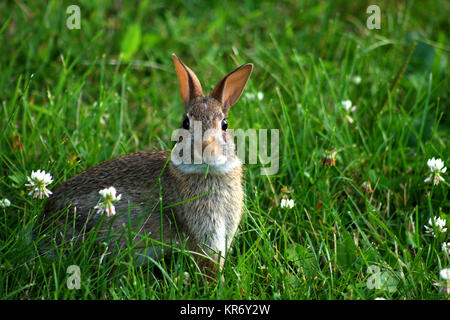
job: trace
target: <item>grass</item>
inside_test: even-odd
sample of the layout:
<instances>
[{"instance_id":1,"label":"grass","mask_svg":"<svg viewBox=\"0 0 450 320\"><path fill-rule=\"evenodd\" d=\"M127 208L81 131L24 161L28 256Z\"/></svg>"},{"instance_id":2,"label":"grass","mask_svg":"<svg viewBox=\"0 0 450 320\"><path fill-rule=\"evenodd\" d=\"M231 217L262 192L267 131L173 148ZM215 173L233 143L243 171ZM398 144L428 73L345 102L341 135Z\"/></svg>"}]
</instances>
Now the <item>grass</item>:
<instances>
[{"instance_id":1,"label":"grass","mask_svg":"<svg viewBox=\"0 0 450 320\"><path fill-rule=\"evenodd\" d=\"M423 231L429 217L440 216L450 222L448 181L435 186L423 182L430 172L425 162L431 157L440 158L449 166L448 69L448 1L376 1L381 10L381 30L366 28L368 2L264 1L140 1L76 1L81 9L81 29L69 30L66 25L68 1L29 2L21 1L0 3L0 120L0 199L7 197L13 205L0 210L0 297L7 299L370 299L448 299L436 285L440 270L450 266L449 255L440 248L450 235L444 232L435 238ZM231 109L229 128L280 129L280 169L276 175L260 176L260 164L246 166L244 217L223 271L226 281L202 286L191 258L182 252L143 268L127 261L133 250L101 261L92 235L82 248L66 248L56 259L41 255L26 233L35 224L45 202L27 196L26 177L39 168L52 173L55 181L49 189L94 164L131 151L171 148L170 134L182 121L182 105L171 57L173 51L196 72L208 92L222 76L239 65L250 61L256 66L245 93L264 93L262 102L244 97ZM66 284L69 265L81 267L81 290L69 290ZM331 150L336 152L335 166L327 167L321 160ZM293 209L280 209L282 196L296 200ZM347 115L340 104L349 99L358 108ZM192 277L186 286L182 281L186 271ZM369 181L373 193L361 187ZM373 286L374 280L381 279L381 285ZM354 80L355 76L362 78L358 85Z\"/></svg>"}]
</instances>

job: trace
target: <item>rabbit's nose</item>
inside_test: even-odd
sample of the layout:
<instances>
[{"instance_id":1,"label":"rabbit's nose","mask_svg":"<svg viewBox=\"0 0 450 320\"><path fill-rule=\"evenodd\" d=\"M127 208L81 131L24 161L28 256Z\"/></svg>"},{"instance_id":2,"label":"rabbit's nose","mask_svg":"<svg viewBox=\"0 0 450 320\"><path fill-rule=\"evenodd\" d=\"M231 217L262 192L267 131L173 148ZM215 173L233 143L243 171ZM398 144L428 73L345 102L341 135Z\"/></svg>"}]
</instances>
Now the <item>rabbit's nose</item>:
<instances>
[{"instance_id":1,"label":"rabbit's nose","mask_svg":"<svg viewBox=\"0 0 450 320\"><path fill-rule=\"evenodd\" d=\"M214 136L210 136L210 137L203 139L202 144L202 148L204 149L209 145L213 143L214 143L215 139Z\"/></svg>"}]
</instances>

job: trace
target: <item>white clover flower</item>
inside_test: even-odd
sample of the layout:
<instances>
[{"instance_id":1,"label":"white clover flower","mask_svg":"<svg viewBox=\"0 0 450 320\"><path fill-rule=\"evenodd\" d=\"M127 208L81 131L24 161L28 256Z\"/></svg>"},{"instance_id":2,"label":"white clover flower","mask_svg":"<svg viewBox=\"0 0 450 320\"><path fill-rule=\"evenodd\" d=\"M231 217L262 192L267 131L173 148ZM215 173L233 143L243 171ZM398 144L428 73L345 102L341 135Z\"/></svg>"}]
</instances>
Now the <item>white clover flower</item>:
<instances>
[{"instance_id":1,"label":"white clover flower","mask_svg":"<svg viewBox=\"0 0 450 320\"><path fill-rule=\"evenodd\" d=\"M256 94L254 93L245 93L245 98L250 101L253 101L257 99L260 101L262 101L264 97L264 94L261 92L257 92Z\"/></svg>"},{"instance_id":2,"label":"white clover flower","mask_svg":"<svg viewBox=\"0 0 450 320\"><path fill-rule=\"evenodd\" d=\"M256 94L252 93L247 92L246 94L245 92L245 99L252 101L255 100L255 95Z\"/></svg>"},{"instance_id":3,"label":"white clover flower","mask_svg":"<svg viewBox=\"0 0 450 320\"><path fill-rule=\"evenodd\" d=\"M440 159L435 159L433 156L433 158L428 160L427 163L428 167L434 172L435 171L441 171L442 169L444 173L446 169L447 168L444 168L444 165L443 161Z\"/></svg>"},{"instance_id":4,"label":"white clover flower","mask_svg":"<svg viewBox=\"0 0 450 320\"><path fill-rule=\"evenodd\" d=\"M440 277L444 280L448 280L446 281L450 280L450 268L448 268L440 270Z\"/></svg>"},{"instance_id":5,"label":"white clover flower","mask_svg":"<svg viewBox=\"0 0 450 320\"><path fill-rule=\"evenodd\" d=\"M345 111L346 112L345 119L346 120L351 124L355 121L354 120L349 114L357 109L357 105L353 106L351 100L344 100L342 101L341 102L341 106Z\"/></svg>"},{"instance_id":6,"label":"white clover flower","mask_svg":"<svg viewBox=\"0 0 450 320\"><path fill-rule=\"evenodd\" d=\"M188 285L191 281L191 278L189 273L188 272L184 272L183 283L184 285Z\"/></svg>"},{"instance_id":7,"label":"white clover flower","mask_svg":"<svg viewBox=\"0 0 450 320\"><path fill-rule=\"evenodd\" d=\"M51 191L47 189L47 185L51 184L53 182L52 177L50 173L46 173L45 171L38 170L36 171L32 171L31 177L27 177L29 182L30 183L24 185L32 188L28 194L36 198L42 199L45 197L49 197L52 193Z\"/></svg>"},{"instance_id":8,"label":"white clover flower","mask_svg":"<svg viewBox=\"0 0 450 320\"><path fill-rule=\"evenodd\" d=\"M182 279L183 279L183 285L189 285L190 281L191 283L191 278L189 273L188 272L184 272ZM175 283L179 283L178 282L180 279L181 278L177 277L174 279Z\"/></svg>"},{"instance_id":9,"label":"white clover flower","mask_svg":"<svg viewBox=\"0 0 450 320\"><path fill-rule=\"evenodd\" d=\"M102 214L106 213L107 217L108 217L112 216L116 214L116 209L115 211L114 203L118 202L121 198L121 194L117 196L116 195L117 191L116 190L112 185L111 187L100 190L99 193L103 198L103 199L104 200L94 207L94 211L96 209L98 214Z\"/></svg>"},{"instance_id":10,"label":"white clover flower","mask_svg":"<svg viewBox=\"0 0 450 320\"><path fill-rule=\"evenodd\" d=\"M281 208L293 208L294 206L294 200L292 199L282 199L281 202Z\"/></svg>"},{"instance_id":11,"label":"white clover flower","mask_svg":"<svg viewBox=\"0 0 450 320\"><path fill-rule=\"evenodd\" d=\"M432 284L438 287L446 294L450 294L450 281L448 280L441 282L435 282Z\"/></svg>"},{"instance_id":12,"label":"white clover flower","mask_svg":"<svg viewBox=\"0 0 450 320\"><path fill-rule=\"evenodd\" d=\"M447 252L450 256L450 242L443 242L442 245L442 251Z\"/></svg>"},{"instance_id":13,"label":"white clover flower","mask_svg":"<svg viewBox=\"0 0 450 320\"><path fill-rule=\"evenodd\" d=\"M444 165L443 161L441 159L437 159L433 158L428 160L427 163L428 167L429 167L431 172L430 176L425 179L424 182L427 183L431 181L432 181L434 185L438 185L440 181L445 181L441 176L441 174L445 173L447 169Z\"/></svg>"},{"instance_id":14,"label":"white clover flower","mask_svg":"<svg viewBox=\"0 0 450 320\"><path fill-rule=\"evenodd\" d=\"M357 106L353 106L351 100L345 100L341 102L341 106L346 110L344 111L350 112L354 112L356 110Z\"/></svg>"},{"instance_id":15,"label":"white clover flower","mask_svg":"<svg viewBox=\"0 0 450 320\"><path fill-rule=\"evenodd\" d=\"M0 200L0 207L1 207L5 208L10 206L11 204L10 199L9 201L6 197L5 199Z\"/></svg>"},{"instance_id":16,"label":"white clover flower","mask_svg":"<svg viewBox=\"0 0 450 320\"><path fill-rule=\"evenodd\" d=\"M449 294L450 294L450 268L447 268L440 270L440 278L443 280L439 282L434 282L433 285L440 287L440 288L444 293Z\"/></svg>"},{"instance_id":17,"label":"white clover flower","mask_svg":"<svg viewBox=\"0 0 450 320\"><path fill-rule=\"evenodd\" d=\"M441 233L445 232L447 231L446 224L446 220L439 217L435 217L432 219L431 217L428 222L428 224L431 226L424 226L425 228L425 232L427 233L431 233L435 238L436 236L434 232L434 227L436 227L437 231Z\"/></svg>"},{"instance_id":18,"label":"white clover flower","mask_svg":"<svg viewBox=\"0 0 450 320\"><path fill-rule=\"evenodd\" d=\"M357 85L360 84L362 79L361 78L359 75L355 75L357 76L353 76L351 79L353 83Z\"/></svg>"}]
</instances>

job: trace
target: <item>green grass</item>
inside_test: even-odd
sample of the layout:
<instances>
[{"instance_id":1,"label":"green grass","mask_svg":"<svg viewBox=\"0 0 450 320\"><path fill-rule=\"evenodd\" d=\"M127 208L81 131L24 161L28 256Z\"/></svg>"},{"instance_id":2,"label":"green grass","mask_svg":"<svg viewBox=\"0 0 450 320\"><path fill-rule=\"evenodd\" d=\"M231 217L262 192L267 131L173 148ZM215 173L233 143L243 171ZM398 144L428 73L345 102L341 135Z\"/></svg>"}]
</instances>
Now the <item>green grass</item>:
<instances>
[{"instance_id":1,"label":"green grass","mask_svg":"<svg viewBox=\"0 0 450 320\"><path fill-rule=\"evenodd\" d=\"M449 5L447 1L328 1L205 1L98 1L0 2L0 198L9 198L13 205L0 211L0 298L7 299L369 299L448 299L433 283L439 281L439 271L450 266L449 255L441 250L441 243L448 240L448 231L435 238L425 233L424 226L432 215L446 218L450 228L450 205L447 182L434 186L423 182L428 175L427 158L441 158L449 167L448 68ZM100 261L92 236L82 248L67 248L57 259L39 255L35 244L26 235L42 210L44 201L29 197L25 183L32 170L42 169L51 172L55 181L49 189L94 164L131 151L171 148L170 134L182 122L182 103L170 54L176 53L199 77L208 92L224 74L249 61L256 66L245 93L264 92L263 101L253 101L244 97L232 108L229 128L280 129L280 171L274 176L261 176L259 164L245 166L245 214L224 269L225 282L201 285L192 258L182 253L144 268L128 262L132 251ZM66 8L73 3L81 7L81 30L66 29ZM377 3L381 10L381 30L370 30L366 28L367 6ZM79 265L81 272L81 290L69 290L66 285L68 265ZM373 265L389 278L394 289L370 287ZM350 123L339 102L348 99L358 106ZM285 196L295 200L295 207L281 210L282 187L292 191ZM336 150L336 166L326 167L321 160L327 151ZM365 181L370 183L374 193L366 193L361 186ZM190 283L183 285L184 271L191 275ZM355 75L362 77L359 85L352 80Z\"/></svg>"}]
</instances>

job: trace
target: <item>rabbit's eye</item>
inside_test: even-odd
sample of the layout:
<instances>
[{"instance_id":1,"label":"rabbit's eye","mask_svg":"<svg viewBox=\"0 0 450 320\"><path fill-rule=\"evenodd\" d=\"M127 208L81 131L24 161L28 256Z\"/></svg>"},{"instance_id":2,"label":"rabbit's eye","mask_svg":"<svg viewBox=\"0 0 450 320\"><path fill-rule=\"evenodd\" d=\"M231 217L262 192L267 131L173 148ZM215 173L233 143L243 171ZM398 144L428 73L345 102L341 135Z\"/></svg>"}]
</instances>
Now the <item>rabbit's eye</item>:
<instances>
[{"instance_id":1,"label":"rabbit's eye","mask_svg":"<svg viewBox=\"0 0 450 320\"><path fill-rule=\"evenodd\" d=\"M184 120L182 125L184 129L188 130L190 126L190 122L188 118L186 117Z\"/></svg>"},{"instance_id":2,"label":"rabbit's eye","mask_svg":"<svg viewBox=\"0 0 450 320\"><path fill-rule=\"evenodd\" d=\"M222 125L222 130L226 131L228 127L228 125L226 119L224 119L223 121L222 119L221 127Z\"/></svg>"}]
</instances>

